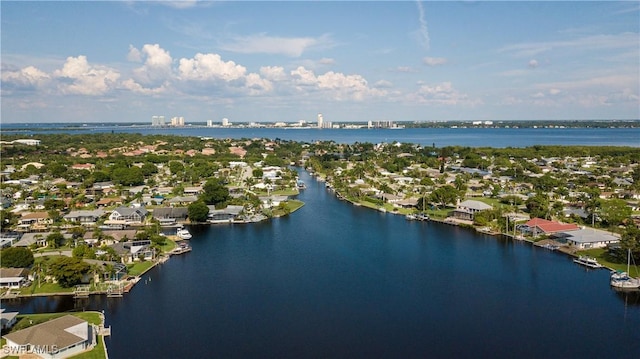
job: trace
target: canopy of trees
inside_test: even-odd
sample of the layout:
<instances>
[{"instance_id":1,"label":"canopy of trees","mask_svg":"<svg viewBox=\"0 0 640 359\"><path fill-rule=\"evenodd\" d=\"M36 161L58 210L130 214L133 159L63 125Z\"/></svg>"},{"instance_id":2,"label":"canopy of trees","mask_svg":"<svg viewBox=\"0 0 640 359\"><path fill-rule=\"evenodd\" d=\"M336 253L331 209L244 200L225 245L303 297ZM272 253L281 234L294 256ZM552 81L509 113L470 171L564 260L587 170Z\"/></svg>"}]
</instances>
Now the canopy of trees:
<instances>
[{"instance_id":1,"label":"canopy of trees","mask_svg":"<svg viewBox=\"0 0 640 359\"><path fill-rule=\"evenodd\" d=\"M31 266L34 262L34 257L32 252L28 248L20 247L11 247L4 249L0 252L1 262L2 267L25 268Z\"/></svg>"}]
</instances>

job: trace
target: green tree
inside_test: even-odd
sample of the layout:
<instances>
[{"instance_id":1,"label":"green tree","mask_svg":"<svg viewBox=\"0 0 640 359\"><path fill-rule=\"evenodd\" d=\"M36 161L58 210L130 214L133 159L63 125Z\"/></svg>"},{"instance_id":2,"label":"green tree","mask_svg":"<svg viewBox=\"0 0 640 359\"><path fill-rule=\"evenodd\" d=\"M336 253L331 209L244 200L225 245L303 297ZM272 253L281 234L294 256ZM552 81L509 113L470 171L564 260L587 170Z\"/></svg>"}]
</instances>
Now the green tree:
<instances>
[{"instance_id":1,"label":"green tree","mask_svg":"<svg viewBox=\"0 0 640 359\"><path fill-rule=\"evenodd\" d=\"M53 232L46 237L46 241L47 241L49 247L54 248L58 248L65 245L66 239L61 232Z\"/></svg>"},{"instance_id":2,"label":"green tree","mask_svg":"<svg viewBox=\"0 0 640 359\"><path fill-rule=\"evenodd\" d=\"M430 200L435 203L442 207L446 207L447 204L454 204L458 198L459 194L455 188L450 185L445 185L434 190L429 197Z\"/></svg>"},{"instance_id":3,"label":"green tree","mask_svg":"<svg viewBox=\"0 0 640 359\"><path fill-rule=\"evenodd\" d=\"M49 273L55 277L61 287L66 288L72 287L78 284L80 284L84 275L89 272L90 266L79 258L69 257L60 257L49 264Z\"/></svg>"},{"instance_id":4,"label":"green tree","mask_svg":"<svg viewBox=\"0 0 640 359\"><path fill-rule=\"evenodd\" d=\"M147 177L158 172L157 166L152 163L148 162L146 162L142 165L141 169L143 176Z\"/></svg>"},{"instance_id":5,"label":"green tree","mask_svg":"<svg viewBox=\"0 0 640 359\"><path fill-rule=\"evenodd\" d=\"M610 226L616 226L622 224L624 220L628 219L631 215L632 212L630 207L626 203L623 199L612 199L610 200L605 200L601 202L601 208L599 214L602 219Z\"/></svg>"},{"instance_id":6,"label":"green tree","mask_svg":"<svg viewBox=\"0 0 640 359\"><path fill-rule=\"evenodd\" d=\"M541 193L537 193L536 195L526 200L525 204L531 217L545 218L549 218L549 198L545 194Z\"/></svg>"},{"instance_id":7,"label":"green tree","mask_svg":"<svg viewBox=\"0 0 640 359\"><path fill-rule=\"evenodd\" d=\"M188 215L189 219L193 222L206 222L209 210L208 206L202 201L197 201L192 203L188 206Z\"/></svg>"},{"instance_id":8,"label":"green tree","mask_svg":"<svg viewBox=\"0 0 640 359\"><path fill-rule=\"evenodd\" d=\"M137 167L133 166L131 167L119 167L114 169L112 175L113 180L116 184L120 184L126 186L134 186L144 184L144 176L142 170Z\"/></svg>"},{"instance_id":9,"label":"green tree","mask_svg":"<svg viewBox=\"0 0 640 359\"><path fill-rule=\"evenodd\" d=\"M72 254L73 257L78 258L82 258L95 259L96 257L95 250L92 248L84 244L77 246L73 249Z\"/></svg>"},{"instance_id":10,"label":"green tree","mask_svg":"<svg viewBox=\"0 0 640 359\"><path fill-rule=\"evenodd\" d=\"M25 268L31 266L34 262L34 257L32 252L30 249L23 247L11 247L4 249L0 252L1 262L2 267Z\"/></svg>"},{"instance_id":11,"label":"green tree","mask_svg":"<svg viewBox=\"0 0 640 359\"><path fill-rule=\"evenodd\" d=\"M220 180L216 178L212 178L207 181L203 187L203 191L200 196L200 200L202 200L205 204L209 204L218 205L225 202L229 199L229 191Z\"/></svg>"}]
</instances>

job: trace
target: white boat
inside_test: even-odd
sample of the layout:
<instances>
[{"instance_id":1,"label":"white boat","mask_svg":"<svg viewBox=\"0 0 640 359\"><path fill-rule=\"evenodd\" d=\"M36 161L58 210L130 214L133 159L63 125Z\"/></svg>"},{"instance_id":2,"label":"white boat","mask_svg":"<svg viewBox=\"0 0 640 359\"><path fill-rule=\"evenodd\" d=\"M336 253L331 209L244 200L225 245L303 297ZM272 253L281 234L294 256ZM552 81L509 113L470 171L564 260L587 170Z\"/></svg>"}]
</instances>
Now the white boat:
<instances>
[{"instance_id":1,"label":"white boat","mask_svg":"<svg viewBox=\"0 0 640 359\"><path fill-rule=\"evenodd\" d=\"M610 285L615 288L622 289L635 289L640 288L640 279L631 277L628 273L630 268L631 252L629 248L628 251L627 272L612 271L610 279Z\"/></svg>"},{"instance_id":2,"label":"white boat","mask_svg":"<svg viewBox=\"0 0 640 359\"><path fill-rule=\"evenodd\" d=\"M181 228L177 230L176 234L178 238L185 240L191 239L192 237L191 233L186 229L185 228Z\"/></svg>"},{"instance_id":3,"label":"white boat","mask_svg":"<svg viewBox=\"0 0 640 359\"><path fill-rule=\"evenodd\" d=\"M602 265L598 263L596 259L586 256L580 256L572 261L576 263L592 268L599 268L603 267Z\"/></svg>"}]
</instances>

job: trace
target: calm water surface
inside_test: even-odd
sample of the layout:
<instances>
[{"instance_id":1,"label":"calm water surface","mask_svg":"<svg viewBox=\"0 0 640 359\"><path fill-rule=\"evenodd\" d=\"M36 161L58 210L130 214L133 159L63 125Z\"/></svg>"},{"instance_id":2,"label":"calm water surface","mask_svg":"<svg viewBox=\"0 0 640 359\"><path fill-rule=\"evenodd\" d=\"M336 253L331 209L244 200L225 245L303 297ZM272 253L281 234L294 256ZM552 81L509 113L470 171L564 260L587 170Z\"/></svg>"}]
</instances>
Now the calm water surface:
<instances>
[{"instance_id":1,"label":"calm water surface","mask_svg":"<svg viewBox=\"0 0 640 359\"><path fill-rule=\"evenodd\" d=\"M123 299L98 297L75 301L69 298L39 299L3 303L7 308L41 312L77 309L104 310L113 335L106 340L110 358L245 357L270 358L330 357L367 358L373 357L494 358L637 358L640 351L640 301L637 295L619 294L609 288L607 270L586 270L561 254L531 247L527 244L480 235L464 229L433 223L407 221L402 217L356 207L336 199L319 183L301 173L308 187L299 197L307 205L290 216L255 225L210 226L191 227L193 250L154 269Z\"/></svg>"},{"instance_id":2,"label":"calm water surface","mask_svg":"<svg viewBox=\"0 0 640 359\"><path fill-rule=\"evenodd\" d=\"M301 129L269 128L209 128L205 127L157 128L146 126L114 126L116 125L80 127L70 130L55 124L25 124L11 126L1 132L31 136L47 133L124 133L157 134L191 136L200 136L216 138L257 138L282 139L305 142L311 142L319 140L330 140L340 143L366 142L370 143L391 142L413 143L428 146L435 144L437 147L452 146L491 147L524 147L536 145L576 145L599 146L623 146L640 147L640 128L471 128L412 128L395 130L389 129L324 129L320 130L312 128Z\"/></svg>"}]
</instances>

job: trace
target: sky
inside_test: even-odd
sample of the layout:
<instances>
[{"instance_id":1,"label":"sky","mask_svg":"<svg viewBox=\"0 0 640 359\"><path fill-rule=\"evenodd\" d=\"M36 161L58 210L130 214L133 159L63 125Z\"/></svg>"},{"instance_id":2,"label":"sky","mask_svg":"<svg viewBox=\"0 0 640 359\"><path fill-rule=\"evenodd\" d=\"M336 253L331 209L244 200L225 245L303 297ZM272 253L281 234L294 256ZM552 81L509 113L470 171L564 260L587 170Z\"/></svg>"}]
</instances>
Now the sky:
<instances>
[{"instance_id":1,"label":"sky","mask_svg":"<svg viewBox=\"0 0 640 359\"><path fill-rule=\"evenodd\" d=\"M172 1L42 2L0 1L1 31L1 123L98 122L151 122L152 115L183 116L186 123L213 121L218 124L224 117L232 122L315 122L319 112L327 122L374 121L478 121L640 119L640 2L544 1L523 2L465 1L281 1Z\"/></svg>"}]
</instances>

